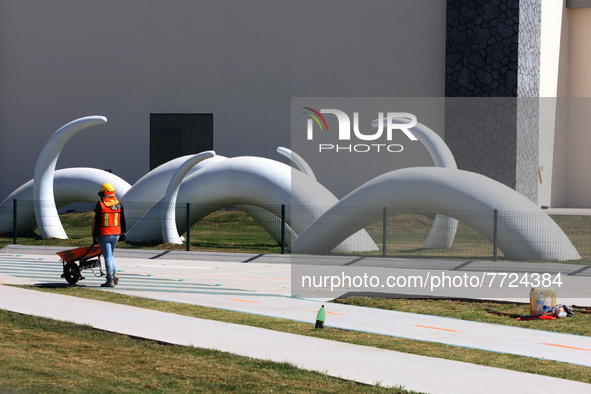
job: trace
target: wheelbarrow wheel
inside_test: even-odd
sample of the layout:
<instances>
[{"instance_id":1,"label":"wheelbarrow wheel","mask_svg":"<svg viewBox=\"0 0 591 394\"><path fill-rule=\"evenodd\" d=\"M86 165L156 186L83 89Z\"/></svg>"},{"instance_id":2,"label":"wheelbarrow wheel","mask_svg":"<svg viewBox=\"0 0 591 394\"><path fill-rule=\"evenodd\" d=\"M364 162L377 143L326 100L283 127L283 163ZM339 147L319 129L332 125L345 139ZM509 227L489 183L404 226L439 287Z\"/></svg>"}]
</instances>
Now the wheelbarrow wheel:
<instances>
[{"instance_id":1,"label":"wheelbarrow wheel","mask_svg":"<svg viewBox=\"0 0 591 394\"><path fill-rule=\"evenodd\" d=\"M64 270L64 277L69 284L76 284L80 278L81 277L79 268L76 263L72 262L69 262L65 265Z\"/></svg>"}]
</instances>

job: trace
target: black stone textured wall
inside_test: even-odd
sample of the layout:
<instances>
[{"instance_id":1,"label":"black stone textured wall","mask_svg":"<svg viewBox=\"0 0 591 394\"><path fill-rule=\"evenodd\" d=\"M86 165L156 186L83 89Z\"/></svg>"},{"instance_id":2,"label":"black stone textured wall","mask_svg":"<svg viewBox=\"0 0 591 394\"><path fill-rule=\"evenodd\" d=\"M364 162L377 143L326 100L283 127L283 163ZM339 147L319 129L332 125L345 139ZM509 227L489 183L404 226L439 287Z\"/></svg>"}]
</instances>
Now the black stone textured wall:
<instances>
[{"instance_id":1,"label":"black stone textured wall","mask_svg":"<svg viewBox=\"0 0 591 394\"><path fill-rule=\"evenodd\" d=\"M537 114L528 100L526 110L519 97L537 97L539 93L539 46L541 11L541 0L447 0L446 103L445 140L455 157L459 168L485 175L515 189L537 203L537 184L536 180L538 157L538 125Z\"/></svg>"},{"instance_id":2,"label":"black stone textured wall","mask_svg":"<svg viewBox=\"0 0 591 394\"><path fill-rule=\"evenodd\" d=\"M517 97L518 71L519 0L447 0L447 39L446 62L446 97Z\"/></svg>"}]
</instances>

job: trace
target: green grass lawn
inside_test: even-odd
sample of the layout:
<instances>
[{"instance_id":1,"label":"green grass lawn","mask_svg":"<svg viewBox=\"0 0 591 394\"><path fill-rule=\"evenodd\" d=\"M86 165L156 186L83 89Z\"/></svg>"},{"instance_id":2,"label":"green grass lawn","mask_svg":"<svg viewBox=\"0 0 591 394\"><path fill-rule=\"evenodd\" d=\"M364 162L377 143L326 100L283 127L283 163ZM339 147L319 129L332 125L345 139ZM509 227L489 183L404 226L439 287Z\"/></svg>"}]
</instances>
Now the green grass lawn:
<instances>
[{"instance_id":1,"label":"green grass lawn","mask_svg":"<svg viewBox=\"0 0 591 394\"><path fill-rule=\"evenodd\" d=\"M22 315L0 310L0 393L125 393L151 392L170 393L213 392L217 393L228 392L251 393L273 392L288 393L300 392L331 393L341 392L354 393L409 393L401 389L390 389L359 384L318 373L306 371L287 363L277 363L249 358L212 350L170 345L97 330L90 327L48 319Z\"/></svg>"},{"instance_id":2,"label":"green grass lawn","mask_svg":"<svg viewBox=\"0 0 591 394\"><path fill-rule=\"evenodd\" d=\"M295 321L180 303L166 302L71 286L63 288L36 288L38 290L117 303L194 317L246 325L302 335L403 352L525 372L591 383L591 368L572 364L447 345L327 327L322 330L314 330L313 321L309 324ZM528 307L523 305L445 301L369 299L338 299L337 302L436 315L479 321L582 335L591 335L591 314L575 314L575 317L549 321L530 321L518 322L511 318L489 314L484 308L501 309L529 315Z\"/></svg>"}]
</instances>

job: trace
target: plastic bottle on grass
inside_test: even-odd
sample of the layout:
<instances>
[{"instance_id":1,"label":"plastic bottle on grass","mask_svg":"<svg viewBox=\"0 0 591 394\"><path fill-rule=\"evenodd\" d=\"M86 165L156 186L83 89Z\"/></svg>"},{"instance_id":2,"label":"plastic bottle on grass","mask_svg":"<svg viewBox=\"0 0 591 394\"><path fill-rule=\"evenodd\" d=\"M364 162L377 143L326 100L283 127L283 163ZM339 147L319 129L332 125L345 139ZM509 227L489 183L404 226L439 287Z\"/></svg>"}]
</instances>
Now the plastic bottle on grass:
<instances>
[{"instance_id":1,"label":"plastic bottle on grass","mask_svg":"<svg viewBox=\"0 0 591 394\"><path fill-rule=\"evenodd\" d=\"M322 305L322 306L318 312L315 327L315 329L323 329L325 320L325 312L324 305Z\"/></svg>"},{"instance_id":2,"label":"plastic bottle on grass","mask_svg":"<svg viewBox=\"0 0 591 394\"><path fill-rule=\"evenodd\" d=\"M537 298L535 305L534 311L534 315L541 315L543 312L544 301L545 299L544 294L542 291Z\"/></svg>"},{"instance_id":3,"label":"plastic bottle on grass","mask_svg":"<svg viewBox=\"0 0 591 394\"><path fill-rule=\"evenodd\" d=\"M543 305L543 312L549 312L552 306L552 298L550 294L548 292L544 298Z\"/></svg>"}]
</instances>

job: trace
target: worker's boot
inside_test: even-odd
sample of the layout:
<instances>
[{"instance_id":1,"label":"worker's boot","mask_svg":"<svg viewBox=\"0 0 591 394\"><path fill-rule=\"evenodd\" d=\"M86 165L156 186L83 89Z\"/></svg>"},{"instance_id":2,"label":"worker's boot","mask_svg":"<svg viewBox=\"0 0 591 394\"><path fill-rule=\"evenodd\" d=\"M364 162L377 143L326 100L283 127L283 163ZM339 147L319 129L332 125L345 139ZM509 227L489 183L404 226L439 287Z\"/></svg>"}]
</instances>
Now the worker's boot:
<instances>
[{"instance_id":1,"label":"worker's boot","mask_svg":"<svg viewBox=\"0 0 591 394\"><path fill-rule=\"evenodd\" d=\"M116 273L114 273L113 276L113 283L114 285L118 285L119 279Z\"/></svg>"},{"instance_id":2,"label":"worker's boot","mask_svg":"<svg viewBox=\"0 0 591 394\"><path fill-rule=\"evenodd\" d=\"M113 287L115 286L114 279L112 278L107 278L106 282L102 284L101 283L101 287Z\"/></svg>"}]
</instances>

